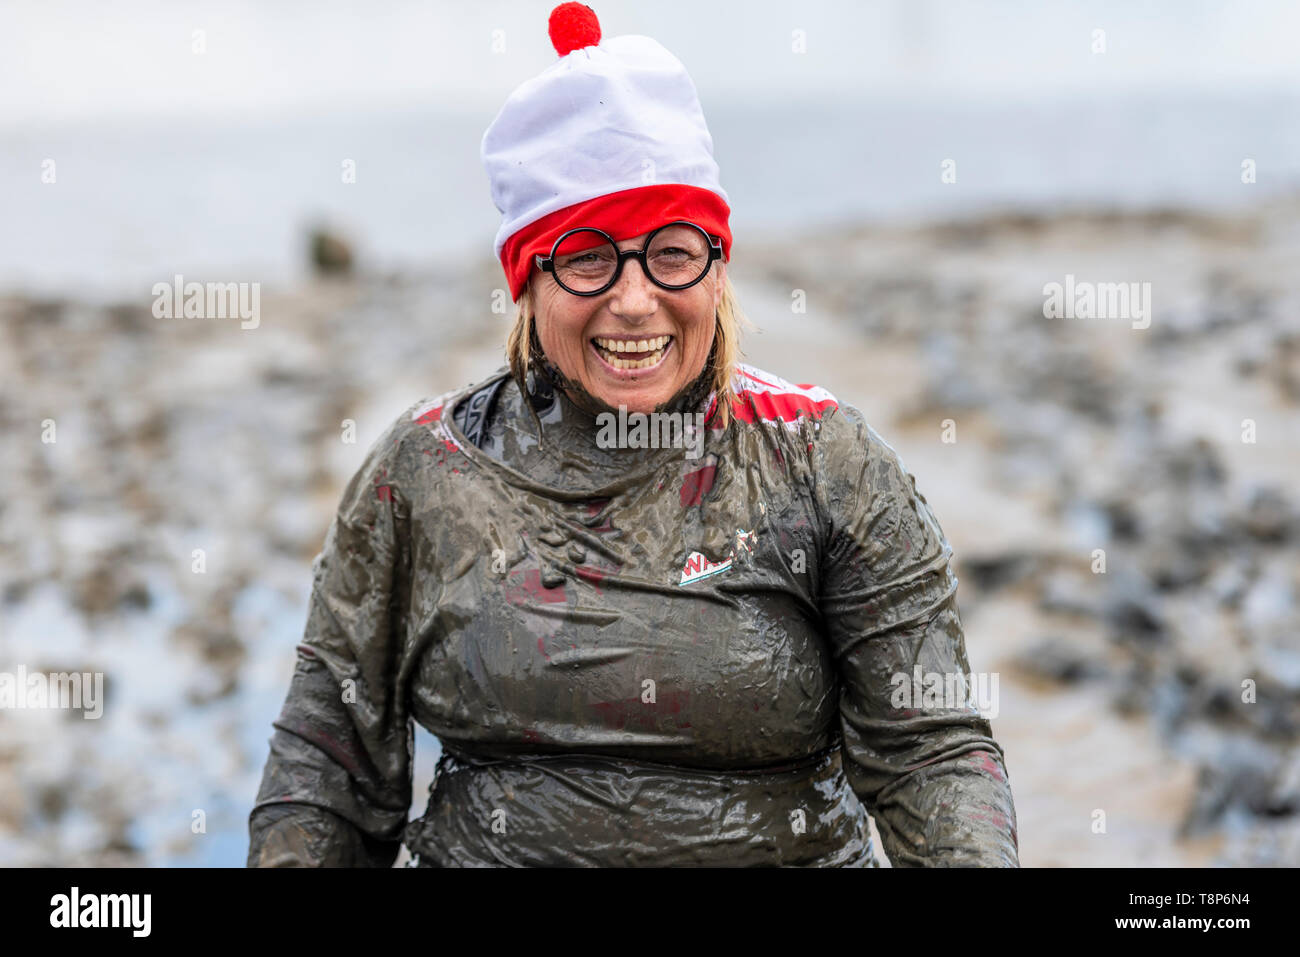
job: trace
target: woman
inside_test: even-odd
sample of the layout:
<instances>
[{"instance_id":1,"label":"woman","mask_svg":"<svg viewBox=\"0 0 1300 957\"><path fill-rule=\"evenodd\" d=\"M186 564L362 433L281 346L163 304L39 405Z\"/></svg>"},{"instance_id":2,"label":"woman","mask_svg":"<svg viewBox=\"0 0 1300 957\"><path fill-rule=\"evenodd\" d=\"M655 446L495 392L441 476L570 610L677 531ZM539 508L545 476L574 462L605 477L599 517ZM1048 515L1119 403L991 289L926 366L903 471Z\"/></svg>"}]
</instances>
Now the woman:
<instances>
[{"instance_id":1,"label":"woman","mask_svg":"<svg viewBox=\"0 0 1300 957\"><path fill-rule=\"evenodd\" d=\"M484 158L503 219L496 245L519 308L507 348L510 364L481 384L415 405L392 426L348 486L315 569L305 638L251 819L250 866L392 865L403 841L424 866L682 865L876 866L864 811L874 814L892 864L1018 866L1014 812L1004 762L986 720L964 702L898 701L914 674L968 674L948 544L912 477L856 410L828 394L737 363L740 318L726 274L731 239L726 202L693 86L678 60L644 36L600 40L593 13L572 2L553 11L550 31L561 61L514 92L484 138ZM413 719L441 738L443 751L424 818L409 823Z\"/></svg>"}]
</instances>

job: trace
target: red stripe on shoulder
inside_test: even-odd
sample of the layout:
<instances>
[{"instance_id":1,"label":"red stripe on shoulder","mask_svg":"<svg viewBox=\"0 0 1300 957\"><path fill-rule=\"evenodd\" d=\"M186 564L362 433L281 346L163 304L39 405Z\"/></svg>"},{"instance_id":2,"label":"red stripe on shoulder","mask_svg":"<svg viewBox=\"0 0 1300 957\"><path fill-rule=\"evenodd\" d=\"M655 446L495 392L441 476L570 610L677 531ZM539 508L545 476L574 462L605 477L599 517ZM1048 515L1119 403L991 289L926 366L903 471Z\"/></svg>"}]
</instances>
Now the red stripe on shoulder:
<instances>
[{"instance_id":1,"label":"red stripe on shoulder","mask_svg":"<svg viewBox=\"0 0 1300 957\"><path fill-rule=\"evenodd\" d=\"M829 410L838 408L838 401L828 390L812 384L795 384L767 372L739 363L736 367L736 399L732 407L732 414L742 422L782 422L795 425L801 414L818 420Z\"/></svg>"},{"instance_id":2,"label":"red stripe on shoulder","mask_svg":"<svg viewBox=\"0 0 1300 957\"><path fill-rule=\"evenodd\" d=\"M414 423L427 426L448 451L463 451L442 420L442 412L455 398L462 394L462 390L456 390L425 401L412 410L411 418Z\"/></svg>"}]
</instances>

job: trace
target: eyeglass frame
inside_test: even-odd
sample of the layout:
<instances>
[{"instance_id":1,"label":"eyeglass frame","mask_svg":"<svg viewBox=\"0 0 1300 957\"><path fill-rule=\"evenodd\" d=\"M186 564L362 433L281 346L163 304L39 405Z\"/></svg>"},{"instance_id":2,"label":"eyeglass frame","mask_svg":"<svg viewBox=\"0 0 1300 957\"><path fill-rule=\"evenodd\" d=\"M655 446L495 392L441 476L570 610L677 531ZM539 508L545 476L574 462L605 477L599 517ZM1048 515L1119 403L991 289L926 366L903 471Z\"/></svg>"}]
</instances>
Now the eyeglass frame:
<instances>
[{"instance_id":1,"label":"eyeglass frame","mask_svg":"<svg viewBox=\"0 0 1300 957\"><path fill-rule=\"evenodd\" d=\"M549 256L535 255L535 263L544 272L549 272L561 289L572 295L590 297L605 293L619 281L626 260L630 258L638 260L647 279L657 287L670 291L679 291L687 289L703 280L711 270L713 262L723 258L722 241L718 239L716 245L713 237L699 225L685 220L677 220L661 225L649 234L643 247L635 250L619 250L617 243L608 233L594 227L578 227L567 231L556 239ZM555 271L554 259L560 244L568 237L579 232L591 232L601 235L615 250L617 261L613 275L606 285L593 291L581 292L573 290L560 281ZM698 231L705 237L709 250L708 262L698 277L682 285L668 285L656 279L649 268L646 253L657 234L661 231L676 225L690 226Z\"/></svg>"}]
</instances>

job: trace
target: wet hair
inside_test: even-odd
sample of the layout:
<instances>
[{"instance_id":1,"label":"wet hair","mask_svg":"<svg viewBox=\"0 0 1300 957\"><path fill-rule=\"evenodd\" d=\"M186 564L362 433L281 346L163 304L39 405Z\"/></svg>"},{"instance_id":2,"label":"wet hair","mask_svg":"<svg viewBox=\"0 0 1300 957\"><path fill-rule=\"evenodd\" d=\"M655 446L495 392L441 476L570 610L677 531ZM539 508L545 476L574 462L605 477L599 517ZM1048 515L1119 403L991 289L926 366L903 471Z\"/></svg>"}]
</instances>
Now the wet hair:
<instances>
[{"instance_id":1,"label":"wet hair","mask_svg":"<svg viewBox=\"0 0 1300 957\"><path fill-rule=\"evenodd\" d=\"M711 372L711 389L717 396L717 423L724 426L728 423L730 409L735 396L733 381L736 363L741 359L740 340L742 331L754 328L740 309L731 280L727 275L716 314L713 346L705 372ZM531 278L517 302L515 321L507 340L507 355L512 375L526 394L528 373L537 360L538 345L535 328L535 313L532 301Z\"/></svg>"}]
</instances>

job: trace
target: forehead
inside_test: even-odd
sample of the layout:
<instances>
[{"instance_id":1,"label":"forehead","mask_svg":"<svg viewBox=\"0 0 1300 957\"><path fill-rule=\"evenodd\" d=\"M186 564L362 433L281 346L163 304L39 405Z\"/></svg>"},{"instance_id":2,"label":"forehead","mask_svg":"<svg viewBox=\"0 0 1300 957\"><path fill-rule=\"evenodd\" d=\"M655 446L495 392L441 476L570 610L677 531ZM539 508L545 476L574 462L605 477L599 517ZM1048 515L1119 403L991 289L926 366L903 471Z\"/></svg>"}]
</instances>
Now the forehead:
<instances>
[{"instance_id":1,"label":"forehead","mask_svg":"<svg viewBox=\"0 0 1300 957\"><path fill-rule=\"evenodd\" d=\"M678 221L674 220L666 220L651 229L634 236L622 236L614 229L605 229L601 230L615 239L616 246L622 250L643 248L651 233ZM586 247L598 245L605 241L595 233L582 232L569 237L564 244L566 251L575 251ZM563 232L558 232L550 239L553 246ZM690 227L684 226L682 228L695 232Z\"/></svg>"},{"instance_id":2,"label":"forehead","mask_svg":"<svg viewBox=\"0 0 1300 957\"><path fill-rule=\"evenodd\" d=\"M638 248L643 245L650 234L650 230L637 236L620 239L616 238L616 244L621 248Z\"/></svg>"},{"instance_id":3,"label":"forehead","mask_svg":"<svg viewBox=\"0 0 1300 957\"><path fill-rule=\"evenodd\" d=\"M600 231L611 236L620 247L625 246L634 247L643 243L654 230L647 231L636 236L626 237L617 231L607 228ZM578 232L566 239L566 246L588 241L597 242L604 242L595 232ZM568 229L554 233L549 240L553 245L564 233L572 231ZM599 227L587 227L593 229L599 229Z\"/></svg>"}]
</instances>

